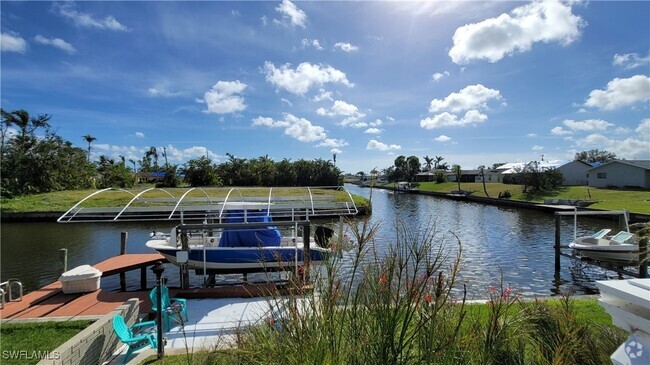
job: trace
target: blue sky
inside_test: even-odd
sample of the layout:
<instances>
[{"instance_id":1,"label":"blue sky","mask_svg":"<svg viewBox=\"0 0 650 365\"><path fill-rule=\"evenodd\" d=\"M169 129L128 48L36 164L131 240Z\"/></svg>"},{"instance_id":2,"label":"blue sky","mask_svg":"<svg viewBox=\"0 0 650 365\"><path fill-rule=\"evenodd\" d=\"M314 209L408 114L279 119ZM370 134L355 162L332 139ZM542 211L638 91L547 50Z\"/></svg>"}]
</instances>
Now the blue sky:
<instances>
[{"instance_id":1,"label":"blue sky","mask_svg":"<svg viewBox=\"0 0 650 365\"><path fill-rule=\"evenodd\" d=\"M575 152L595 148L609 150L626 159L650 159L650 1L531 2L304 2L1 2L1 104L5 110L25 109L32 114L51 113L52 125L61 136L86 149L85 134L95 136L93 158L103 155L139 160L150 146L165 147L170 162L179 164L207 153L216 161L226 161L226 152L245 159L267 155L274 159L331 159L336 152L337 167L352 173L390 166L398 155L443 156L446 162L469 168L501 162L571 159Z\"/></svg>"}]
</instances>

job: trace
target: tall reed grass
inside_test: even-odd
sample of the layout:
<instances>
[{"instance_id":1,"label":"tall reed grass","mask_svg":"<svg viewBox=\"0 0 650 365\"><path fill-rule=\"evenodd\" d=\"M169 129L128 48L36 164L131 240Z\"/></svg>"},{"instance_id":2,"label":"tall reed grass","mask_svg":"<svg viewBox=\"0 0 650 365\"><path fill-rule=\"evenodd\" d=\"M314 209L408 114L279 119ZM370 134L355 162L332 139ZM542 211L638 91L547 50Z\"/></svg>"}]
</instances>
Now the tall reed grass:
<instances>
[{"instance_id":1,"label":"tall reed grass","mask_svg":"<svg viewBox=\"0 0 650 365\"><path fill-rule=\"evenodd\" d=\"M545 301L522 301L514 290L502 282L487 290L487 305L467 304L465 290L452 296L452 289L463 288L458 279L462 249L461 242L456 238L446 243L438 239L434 224L414 230L401 221L396 224L396 240L387 253L380 255L375 248L376 226L364 221L349 224L355 243L352 266L345 275L340 275L341 262L339 256L333 255L320 272L312 272L316 290L296 295L282 296L272 293L268 301L272 309L267 323L244 331L237 338L236 349L221 355L215 350L205 363L221 363L225 356L229 363L254 364L545 364L606 364L609 356L626 337L625 333L611 326L596 325L577 318L572 297L566 296L558 304ZM296 279L296 287L303 284Z\"/></svg>"}]
</instances>

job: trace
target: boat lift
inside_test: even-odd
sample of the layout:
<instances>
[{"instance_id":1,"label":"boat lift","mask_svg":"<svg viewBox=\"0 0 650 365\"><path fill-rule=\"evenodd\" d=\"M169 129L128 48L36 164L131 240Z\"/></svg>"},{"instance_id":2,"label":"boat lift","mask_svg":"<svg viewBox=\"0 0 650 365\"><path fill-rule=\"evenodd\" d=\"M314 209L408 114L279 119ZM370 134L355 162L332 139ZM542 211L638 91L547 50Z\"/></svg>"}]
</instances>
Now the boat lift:
<instances>
[{"instance_id":1,"label":"boat lift","mask_svg":"<svg viewBox=\"0 0 650 365\"><path fill-rule=\"evenodd\" d=\"M562 256L575 260L586 260L573 254L562 253L562 249L570 248L568 245L562 245L561 240L561 218L564 216L574 216L574 241L577 237L577 216L619 216L619 226L625 227L625 230L629 231L629 212L626 210L602 211L578 211L577 208L573 211L561 211L555 212L555 238L554 242L555 260L555 274L558 278L561 270L561 258ZM648 238L642 238L639 242L639 258L638 271L636 272L629 270L624 267L616 266L610 263L590 260L584 262L601 268L637 278L648 278L648 249L647 251Z\"/></svg>"}]
</instances>

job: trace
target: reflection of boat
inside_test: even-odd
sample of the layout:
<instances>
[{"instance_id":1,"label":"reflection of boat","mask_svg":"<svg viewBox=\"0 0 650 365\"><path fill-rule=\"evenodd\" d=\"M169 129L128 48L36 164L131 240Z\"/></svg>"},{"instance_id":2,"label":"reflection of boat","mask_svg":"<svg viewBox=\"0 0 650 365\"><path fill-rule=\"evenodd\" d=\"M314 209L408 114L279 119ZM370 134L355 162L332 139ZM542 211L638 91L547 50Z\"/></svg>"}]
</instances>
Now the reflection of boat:
<instances>
[{"instance_id":1,"label":"reflection of boat","mask_svg":"<svg viewBox=\"0 0 650 365\"><path fill-rule=\"evenodd\" d=\"M581 255L590 258L594 260L625 264L632 264L638 262L639 253L638 236L626 231L621 231L615 235L611 236L606 236L610 229L604 229L589 236L579 237L569 244L569 247L573 249Z\"/></svg>"}]
</instances>

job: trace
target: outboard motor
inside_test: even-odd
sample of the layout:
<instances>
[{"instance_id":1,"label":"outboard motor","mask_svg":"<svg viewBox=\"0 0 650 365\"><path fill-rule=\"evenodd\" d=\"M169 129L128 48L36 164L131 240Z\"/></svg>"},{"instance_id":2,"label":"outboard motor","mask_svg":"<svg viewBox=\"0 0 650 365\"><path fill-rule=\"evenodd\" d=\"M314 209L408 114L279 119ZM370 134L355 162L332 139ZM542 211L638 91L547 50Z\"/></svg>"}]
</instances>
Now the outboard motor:
<instances>
[{"instance_id":1,"label":"outboard motor","mask_svg":"<svg viewBox=\"0 0 650 365\"><path fill-rule=\"evenodd\" d=\"M315 229L314 238L317 245L324 248L329 248L330 244L330 240L334 233L334 230L324 226L317 226Z\"/></svg>"}]
</instances>

